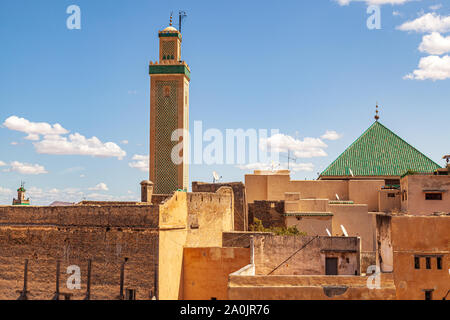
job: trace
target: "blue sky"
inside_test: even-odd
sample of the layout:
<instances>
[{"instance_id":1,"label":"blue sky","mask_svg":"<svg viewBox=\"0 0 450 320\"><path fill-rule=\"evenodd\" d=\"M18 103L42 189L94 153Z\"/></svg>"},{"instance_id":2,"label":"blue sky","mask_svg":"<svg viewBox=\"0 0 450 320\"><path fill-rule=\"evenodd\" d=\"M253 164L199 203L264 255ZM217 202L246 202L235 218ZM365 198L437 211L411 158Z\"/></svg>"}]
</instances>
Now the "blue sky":
<instances>
[{"instance_id":1,"label":"blue sky","mask_svg":"<svg viewBox=\"0 0 450 320\"><path fill-rule=\"evenodd\" d=\"M54 200L75 201L86 199L138 200L140 183L149 173L130 166L149 152L149 86L148 63L158 59L158 32L168 25L170 12L182 9L189 13L183 27L182 57L191 67L190 124L201 119L204 129L279 129L281 133L301 141L307 138L322 139L324 155L297 159L298 164L308 164L308 171L293 172L294 179L313 179L373 122L375 103L379 101L382 123L442 166L442 155L449 153L448 109L450 77L450 8L445 1L410 1L380 0L340 2L331 0L262 2L258 1L184 1L114 0L47 0L43 1L3 0L0 4L0 143L0 204L9 204L22 179L34 204L47 204ZM211 181L211 171L218 171L225 181L243 181L245 173L251 172L232 165L191 165L190 180ZM69 137L72 133L80 144L91 143L92 150L81 154L62 154L64 150L52 150L52 137L44 137L47 129L58 138L73 142ZM371 15L365 11L371 3L405 2L400 5L381 5L381 29L368 29L366 22ZM81 8L81 30L68 30L66 8L73 3ZM340 139L328 140L321 138L326 131L335 131ZM35 131L45 133L30 135L30 123L46 123L52 126L34 125ZM58 133L53 124L60 124L68 133Z\"/></svg>"}]
</instances>

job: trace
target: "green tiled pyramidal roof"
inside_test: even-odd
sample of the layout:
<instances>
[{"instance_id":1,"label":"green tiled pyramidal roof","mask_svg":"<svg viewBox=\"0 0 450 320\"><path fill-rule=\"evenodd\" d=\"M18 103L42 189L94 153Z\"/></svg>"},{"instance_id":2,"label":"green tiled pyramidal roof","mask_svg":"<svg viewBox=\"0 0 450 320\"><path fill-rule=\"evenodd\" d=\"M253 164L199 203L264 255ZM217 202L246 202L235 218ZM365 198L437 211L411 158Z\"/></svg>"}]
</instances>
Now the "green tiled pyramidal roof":
<instances>
[{"instance_id":1,"label":"green tiled pyramidal roof","mask_svg":"<svg viewBox=\"0 0 450 320\"><path fill-rule=\"evenodd\" d=\"M440 166L413 147L379 122L376 121L326 169L322 172L321 177L332 176L351 176L353 172L353 176L401 176L409 170L424 173L433 172L440 167Z\"/></svg>"}]
</instances>

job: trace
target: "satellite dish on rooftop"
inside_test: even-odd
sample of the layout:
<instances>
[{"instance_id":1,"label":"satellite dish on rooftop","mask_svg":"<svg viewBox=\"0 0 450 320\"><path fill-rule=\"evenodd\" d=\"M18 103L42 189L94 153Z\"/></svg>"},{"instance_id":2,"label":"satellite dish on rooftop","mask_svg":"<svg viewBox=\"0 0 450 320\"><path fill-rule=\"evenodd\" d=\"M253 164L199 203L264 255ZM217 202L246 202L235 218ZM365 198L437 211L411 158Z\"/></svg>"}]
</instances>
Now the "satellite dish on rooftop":
<instances>
[{"instance_id":1,"label":"satellite dish on rooftop","mask_svg":"<svg viewBox=\"0 0 450 320\"><path fill-rule=\"evenodd\" d=\"M219 176L219 174L215 171L213 171L213 183L215 183L219 182L219 181L222 177L223 176Z\"/></svg>"},{"instance_id":2,"label":"satellite dish on rooftop","mask_svg":"<svg viewBox=\"0 0 450 320\"><path fill-rule=\"evenodd\" d=\"M353 171L349 168L349 171L352 177L354 177Z\"/></svg>"},{"instance_id":3,"label":"satellite dish on rooftop","mask_svg":"<svg viewBox=\"0 0 450 320\"><path fill-rule=\"evenodd\" d=\"M326 231L329 237L330 236L331 237L332 236L329 230L328 229L327 227L326 230Z\"/></svg>"},{"instance_id":4,"label":"satellite dish on rooftop","mask_svg":"<svg viewBox=\"0 0 450 320\"><path fill-rule=\"evenodd\" d=\"M340 199L337 193L336 194L336 198L339 202Z\"/></svg>"},{"instance_id":5,"label":"satellite dish on rooftop","mask_svg":"<svg viewBox=\"0 0 450 320\"><path fill-rule=\"evenodd\" d=\"M340 226L343 233L345 237L348 237L348 234L344 226L342 225Z\"/></svg>"}]
</instances>

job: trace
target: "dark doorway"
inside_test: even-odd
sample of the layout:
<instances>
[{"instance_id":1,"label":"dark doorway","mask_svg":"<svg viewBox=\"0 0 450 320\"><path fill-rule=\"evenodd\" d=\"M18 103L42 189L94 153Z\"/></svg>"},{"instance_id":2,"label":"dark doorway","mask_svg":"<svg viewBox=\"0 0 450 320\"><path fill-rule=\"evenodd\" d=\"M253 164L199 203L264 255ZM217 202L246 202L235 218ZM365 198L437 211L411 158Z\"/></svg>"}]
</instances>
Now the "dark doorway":
<instances>
[{"instance_id":1,"label":"dark doorway","mask_svg":"<svg viewBox=\"0 0 450 320\"><path fill-rule=\"evenodd\" d=\"M325 271L326 275L338 275L338 258L328 258L327 256L326 261Z\"/></svg>"},{"instance_id":2,"label":"dark doorway","mask_svg":"<svg viewBox=\"0 0 450 320\"><path fill-rule=\"evenodd\" d=\"M425 294L425 300L432 300L432 296L433 290L424 290Z\"/></svg>"}]
</instances>

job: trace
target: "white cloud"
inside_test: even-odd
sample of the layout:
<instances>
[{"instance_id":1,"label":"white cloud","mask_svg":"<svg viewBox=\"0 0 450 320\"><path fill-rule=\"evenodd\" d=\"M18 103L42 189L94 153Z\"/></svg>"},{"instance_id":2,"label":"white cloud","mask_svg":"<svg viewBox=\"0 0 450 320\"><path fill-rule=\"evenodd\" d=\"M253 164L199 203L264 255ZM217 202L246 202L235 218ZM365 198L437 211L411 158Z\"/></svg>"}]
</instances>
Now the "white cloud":
<instances>
[{"instance_id":1,"label":"white cloud","mask_svg":"<svg viewBox=\"0 0 450 320\"><path fill-rule=\"evenodd\" d=\"M402 15L399 11L395 11L395 9L392 14L394 15L392 16L402 16Z\"/></svg>"},{"instance_id":2,"label":"white cloud","mask_svg":"<svg viewBox=\"0 0 450 320\"><path fill-rule=\"evenodd\" d=\"M70 132L58 124L51 125L47 123L35 123L23 118L15 116L11 116L2 124L9 129L23 132L29 134L24 139L35 141L34 145L37 152L43 154L72 155L89 155L99 157L116 157L120 160L126 156L126 152L121 149L116 143L110 142L103 143L96 137L88 138L78 133L70 134L68 137L62 136ZM40 140L41 135L45 136Z\"/></svg>"},{"instance_id":3,"label":"white cloud","mask_svg":"<svg viewBox=\"0 0 450 320\"><path fill-rule=\"evenodd\" d=\"M134 155L131 159L135 161L129 163L129 165L131 168L135 168L141 170L139 171L148 172L149 170L149 155Z\"/></svg>"},{"instance_id":4,"label":"white cloud","mask_svg":"<svg viewBox=\"0 0 450 320\"><path fill-rule=\"evenodd\" d=\"M11 189L0 187L0 195L10 195L14 192Z\"/></svg>"},{"instance_id":5,"label":"white cloud","mask_svg":"<svg viewBox=\"0 0 450 320\"><path fill-rule=\"evenodd\" d=\"M0 161L0 168L2 166L6 166L6 163L2 161Z\"/></svg>"},{"instance_id":6,"label":"white cloud","mask_svg":"<svg viewBox=\"0 0 450 320\"><path fill-rule=\"evenodd\" d=\"M426 79L435 80L444 80L450 78L450 56L447 55L442 57L433 55L421 58L419 64L418 68L411 73L405 76L404 79L423 80L428 80Z\"/></svg>"},{"instance_id":7,"label":"white cloud","mask_svg":"<svg viewBox=\"0 0 450 320\"><path fill-rule=\"evenodd\" d=\"M69 131L65 129L58 123L52 125L44 122L30 122L29 120L15 116L11 116L4 121L3 125L7 128L11 130L27 133L29 135L24 139L31 140L39 140L39 135L52 135L67 134Z\"/></svg>"},{"instance_id":8,"label":"white cloud","mask_svg":"<svg viewBox=\"0 0 450 320\"><path fill-rule=\"evenodd\" d=\"M83 192L79 189L75 188L66 188L61 190L56 188L47 189L45 190L40 188L34 187L27 188L27 197L29 197L33 205L48 205L54 201L71 202L73 203L81 201L83 196Z\"/></svg>"},{"instance_id":9,"label":"white cloud","mask_svg":"<svg viewBox=\"0 0 450 320\"><path fill-rule=\"evenodd\" d=\"M440 32L443 33L450 31L450 16L441 16L434 12L430 13L424 14L418 18L412 21L408 21L397 27L398 30L405 31L414 31L420 33Z\"/></svg>"},{"instance_id":10,"label":"white cloud","mask_svg":"<svg viewBox=\"0 0 450 320\"><path fill-rule=\"evenodd\" d=\"M264 151L269 151L282 153L286 153L291 150L293 156L299 158L303 158L322 157L327 156L326 152L322 149L329 147L320 139L316 138L307 137L302 140L296 139L288 135L280 134L276 134L266 139L260 139L260 149Z\"/></svg>"},{"instance_id":11,"label":"white cloud","mask_svg":"<svg viewBox=\"0 0 450 320\"><path fill-rule=\"evenodd\" d=\"M324 135L321 136L322 139L327 140L334 141L339 139L343 136L335 131L331 131L327 130Z\"/></svg>"},{"instance_id":12,"label":"white cloud","mask_svg":"<svg viewBox=\"0 0 450 320\"><path fill-rule=\"evenodd\" d=\"M120 161L127 154L117 144L110 142L103 143L95 136L89 139L78 133L74 134L70 134L68 138L57 135L46 135L43 140L34 143L37 152L43 154L66 155L89 155L97 157L117 157Z\"/></svg>"},{"instance_id":13,"label":"white cloud","mask_svg":"<svg viewBox=\"0 0 450 320\"><path fill-rule=\"evenodd\" d=\"M433 5L429 7L430 9L434 11L438 10L442 8L442 4L435 4L437 5Z\"/></svg>"},{"instance_id":14,"label":"white cloud","mask_svg":"<svg viewBox=\"0 0 450 320\"><path fill-rule=\"evenodd\" d=\"M364 2L368 4L369 5L383 5L387 4L396 5L400 5L409 2L414 1L416 0L335 0L339 5L344 6L348 5L352 2Z\"/></svg>"},{"instance_id":15,"label":"white cloud","mask_svg":"<svg viewBox=\"0 0 450 320\"><path fill-rule=\"evenodd\" d=\"M439 55L450 52L450 36L446 37L442 36L439 32L434 32L424 36L420 45L418 49L422 52L425 52L434 55Z\"/></svg>"},{"instance_id":16,"label":"white cloud","mask_svg":"<svg viewBox=\"0 0 450 320\"><path fill-rule=\"evenodd\" d=\"M284 163L277 165L272 168L272 165L271 165L264 163L252 163L248 164L235 166L242 170L272 170L272 169L276 170L287 169L288 167L288 163ZM289 169L294 172L305 171L313 171L314 167L315 166L311 163L289 163Z\"/></svg>"},{"instance_id":17,"label":"white cloud","mask_svg":"<svg viewBox=\"0 0 450 320\"><path fill-rule=\"evenodd\" d=\"M14 145L18 145L18 142L12 142L9 144Z\"/></svg>"},{"instance_id":18,"label":"white cloud","mask_svg":"<svg viewBox=\"0 0 450 320\"><path fill-rule=\"evenodd\" d=\"M106 184L102 182L102 183L97 184L95 187L89 188L89 190L94 191L108 191L109 189Z\"/></svg>"},{"instance_id":19,"label":"white cloud","mask_svg":"<svg viewBox=\"0 0 450 320\"><path fill-rule=\"evenodd\" d=\"M26 174L33 175L44 174L48 173L43 166L37 164L33 164L23 163L17 161L13 161L10 165L10 169L8 169L8 171L13 172L17 172L21 174Z\"/></svg>"},{"instance_id":20,"label":"white cloud","mask_svg":"<svg viewBox=\"0 0 450 320\"><path fill-rule=\"evenodd\" d=\"M92 193L85 196L86 200L95 201L137 201L136 196L133 194L124 195L120 196L116 196L105 194L96 193Z\"/></svg>"},{"instance_id":21,"label":"white cloud","mask_svg":"<svg viewBox=\"0 0 450 320\"><path fill-rule=\"evenodd\" d=\"M126 145L130 142L127 140L122 140L121 143L125 145Z\"/></svg>"}]
</instances>

